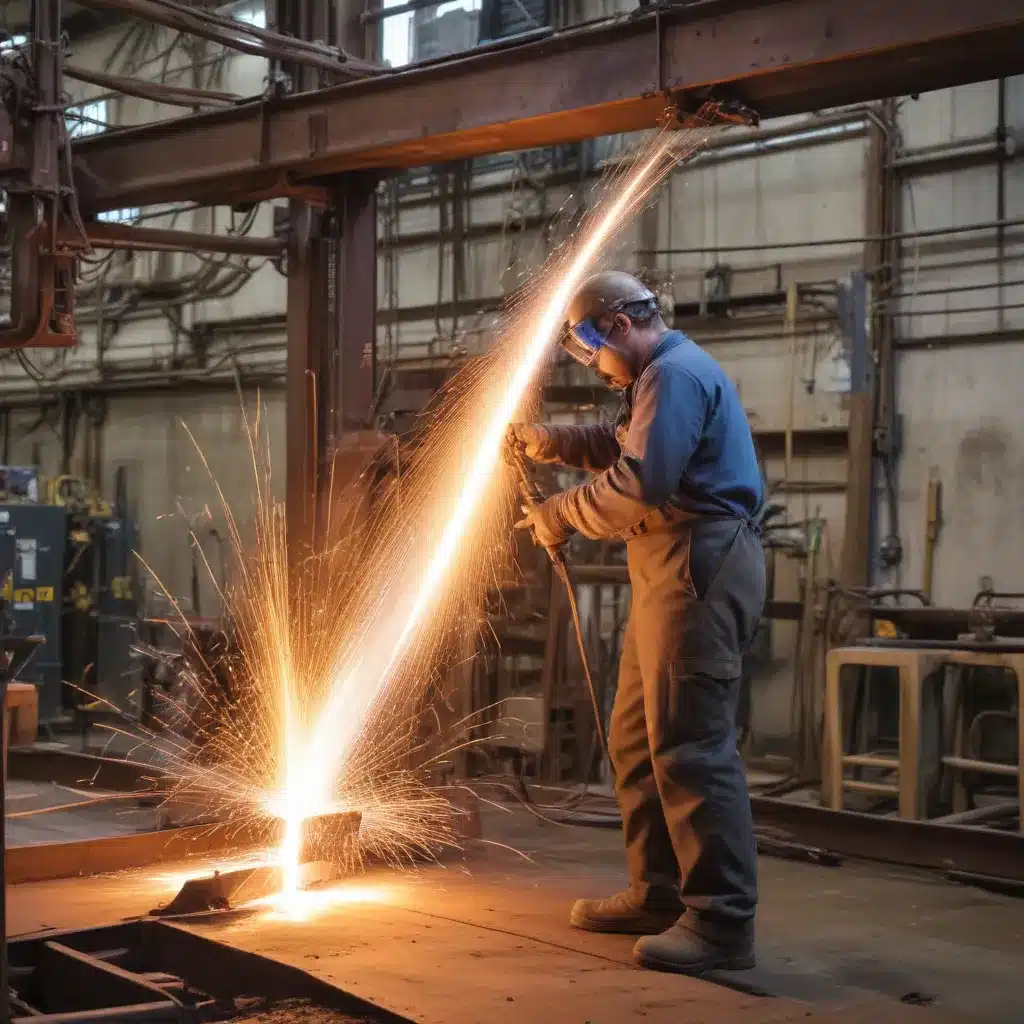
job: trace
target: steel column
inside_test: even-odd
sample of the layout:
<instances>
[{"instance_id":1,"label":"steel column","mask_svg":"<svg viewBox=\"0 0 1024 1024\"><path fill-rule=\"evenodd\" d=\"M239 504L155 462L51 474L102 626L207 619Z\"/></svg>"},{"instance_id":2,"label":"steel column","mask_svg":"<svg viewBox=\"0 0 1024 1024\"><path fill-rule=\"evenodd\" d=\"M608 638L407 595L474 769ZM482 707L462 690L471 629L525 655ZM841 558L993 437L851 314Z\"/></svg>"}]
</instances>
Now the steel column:
<instances>
[{"instance_id":1,"label":"steel column","mask_svg":"<svg viewBox=\"0 0 1024 1024\"><path fill-rule=\"evenodd\" d=\"M287 316L286 444L287 458L286 498L289 544L293 552L311 539L315 515L315 499L318 489L318 448L322 434L322 410L326 407L322 383L330 378L325 372L325 353L327 349L327 244L323 236L325 215L294 199L290 205L288 255Z\"/></svg>"},{"instance_id":2,"label":"steel column","mask_svg":"<svg viewBox=\"0 0 1024 1024\"><path fill-rule=\"evenodd\" d=\"M333 410L333 420L338 434L369 428L375 385L377 249L376 240L376 176L356 172L344 176L339 182L337 193L337 210L340 221L336 274L336 334L337 402Z\"/></svg>"},{"instance_id":3,"label":"steel column","mask_svg":"<svg viewBox=\"0 0 1024 1024\"><path fill-rule=\"evenodd\" d=\"M330 207L320 212L296 201L292 202L289 247L287 448L289 453L287 494L290 543L312 540L321 499L327 486L345 484L332 473L334 456L347 432L362 430L370 416L375 384L374 365L376 318L376 175L356 172L339 177L330 189ZM284 28L311 38L328 38L332 32L338 35L336 43L364 56L364 33L355 5L345 0L282 0L280 14ZM292 69L300 89L315 86L307 69Z\"/></svg>"}]
</instances>

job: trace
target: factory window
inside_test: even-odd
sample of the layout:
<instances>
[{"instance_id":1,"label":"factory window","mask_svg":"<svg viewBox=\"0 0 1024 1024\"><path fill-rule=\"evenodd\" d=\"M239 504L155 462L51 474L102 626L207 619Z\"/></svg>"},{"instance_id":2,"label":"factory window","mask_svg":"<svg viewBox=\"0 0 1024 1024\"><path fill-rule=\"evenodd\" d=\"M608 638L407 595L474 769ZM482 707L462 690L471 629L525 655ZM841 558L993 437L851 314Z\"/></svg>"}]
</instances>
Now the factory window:
<instances>
[{"instance_id":1,"label":"factory window","mask_svg":"<svg viewBox=\"0 0 1024 1024\"><path fill-rule=\"evenodd\" d=\"M105 130L108 124L108 104L106 99L100 99L69 107L66 112L66 122L68 131L72 138L79 138L96 134Z\"/></svg>"},{"instance_id":2,"label":"factory window","mask_svg":"<svg viewBox=\"0 0 1024 1024\"><path fill-rule=\"evenodd\" d=\"M22 47L26 45L28 41L28 37L24 34L14 34L0 41L0 53L8 52Z\"/></svg>"},{"instance_id":3,"label":"factory window","mask_svg":"<svg viewBox=\"0 0 1024 1024\"><path fill-rule=\"evenodd\" d=\"M264 3L251 3L234 8L231 12L231 17L237 20L254 26L258 28L266 28L266 8Z\"/></svg>"},{"instance_id":4,"label":"factory window","mask_svg":"<svg viewBox=\"0 0 1024 1024\"><path fill-rule=\"evenodd\" d=\"M136 220L140 214L140 208L125 208L100 212L97 216L100 221L112 223L130 223Z\"/></svg>"},{"instance_id":5,"label":"factory window","mask_svg":"<svg viewBox=\"0 0 1024 1024\"><path fill-rule=\"evenodd\" d=\"M413 62L451 55L473 48L479 41L479 20L482 0L450 0L434 5L409 10L407 0L384 0L381 39L381 52L384 63L396 68ZM394 14L388 15L388 8L401 8Z\"/></svg>"}]
</instances>

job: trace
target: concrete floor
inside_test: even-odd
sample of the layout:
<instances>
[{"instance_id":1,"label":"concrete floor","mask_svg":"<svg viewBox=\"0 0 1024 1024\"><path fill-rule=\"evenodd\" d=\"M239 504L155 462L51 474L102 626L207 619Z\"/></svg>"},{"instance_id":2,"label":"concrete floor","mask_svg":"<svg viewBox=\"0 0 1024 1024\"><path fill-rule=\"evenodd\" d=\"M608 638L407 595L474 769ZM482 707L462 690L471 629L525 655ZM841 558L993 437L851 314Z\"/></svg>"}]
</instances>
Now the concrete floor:
<instances>
[{"instance_id":1,"label":"concrete floor","mask_svg":"<svg viewBox=\"0 0 1024 1024\"><path fill-rule=\"evenodd\" d=\"M613 891L624 880L618 831L550 826L521 813L485 812L483 839L469 843L463 859L406 873L375 871L349 883L333 906L307 922L284 920L263 914L204 929L212 937L291 963L415 1020L448 1023L559 1020L606 1024L642 1016L653 1022L823 1020L1020 1022L1020 950L1024 944L1024 902L984 893L923 875L853 861L832 869L762 857L758 968L708 983L642 971L631 965L629 938L583 934L567 928L566 916L573 897ZM8 899L8 934L108 923L142 914L168 899L179 883L170 864L146 871L12 887ZM933 1005L926 1010L900 1004L901 998L921 998ZM102 831L103 815L96 810L92 828ZM79 819L72 828L76 838L84 826ZM121 817L110 809L108 826ZM836 1006L851 1008L837 1017Z\"/></svg>"}]
</instances>

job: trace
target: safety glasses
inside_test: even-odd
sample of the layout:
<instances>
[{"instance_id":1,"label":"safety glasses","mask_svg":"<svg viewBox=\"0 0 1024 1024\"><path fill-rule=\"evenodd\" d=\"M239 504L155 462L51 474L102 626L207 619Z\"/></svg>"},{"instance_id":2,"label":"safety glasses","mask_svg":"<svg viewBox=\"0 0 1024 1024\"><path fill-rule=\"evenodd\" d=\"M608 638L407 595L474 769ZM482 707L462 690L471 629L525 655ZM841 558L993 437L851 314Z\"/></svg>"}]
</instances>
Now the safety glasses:
<instances>
[{"instance_id":1,"label":"safety glasses","mask_svg":"<svg viewBox=\"0 0 1024 1024\"><path fill-rule=\"evenodd\" d=\"M605 344L610 331L601 331L591 318L587 318L571 328L563 335L561 343L566 352L579 363L588 367L593 364L601 347Z\"/></svg>"}]
</instances>

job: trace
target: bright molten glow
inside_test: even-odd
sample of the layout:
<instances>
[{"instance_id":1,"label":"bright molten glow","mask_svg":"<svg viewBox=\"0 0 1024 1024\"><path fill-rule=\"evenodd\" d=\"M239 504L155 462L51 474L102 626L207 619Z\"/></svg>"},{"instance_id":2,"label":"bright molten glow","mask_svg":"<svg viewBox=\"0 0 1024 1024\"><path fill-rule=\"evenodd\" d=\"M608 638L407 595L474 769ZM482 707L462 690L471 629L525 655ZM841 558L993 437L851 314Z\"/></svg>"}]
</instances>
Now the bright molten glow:
<instances>
[{"instance_id":1,"label":"bright molten glow","mask_svg":"<svg viewBox=\"0 0 1024 1024\"><path fill-rule=\"evenodd\" d=\"M478 514L493 487L506 428L520 410L561 326L568 301L616 230L639 210L678 159L699 146L710 132L661 134L633 166L620 173L607 198L580 232L578 244L557 255L543 279L552 283L540 289L500 344L508 347L508 356L475 395L474 410L460 431L453 430L447 458L456 465L457 476L442 469L432 503L424 510L425 530L411 530L401 558L392 560L358 632L359 648L341 650L331 670L321 710L307 732L294 732L286 746L287 784L278 801L286 826L281 861L297 865L302 820L330 801L339 780L349 776L350 761L387 705L400 697L401 681L434 617L439 617L454 575L464 568L468 546L479 543ZM298 892L298 871L293 868L285 900ZM417 557L420 550L430 552L425 562Z\"/></svg>"},{"instance_id":2,"label":"bright molten glow","mask_svg":"<svg viewBox=\"0 0 1024 1024\"><path fill-rule=\"evenodd\" d=\"M281 892L255 901L268 907L272 917L292 921L304 921L341 906L370 903L383 904L390 902L392 898L390 890L383 886L342 884L331 887L299 890L294 893Z\"/></svg>"},{"instance_id":3,"label":"bright molten glow","mask_svg":"<svg viewBox=\"0 0 1024 1024\"><path fill-rule=\"evenodd\" d=\"M239 849L273 841L284 884L273 905L284 917L299 918L353 898L302 889L302 847L335 842L327 816L345 809L361 813L360 837L351 852L355 864L368 857L399 865L458 843L452 807L430 772L471 736L469 719L447 719L441 686L445 672L474 653L485 596L506 575L514 486L500 456L507 423L527 413L569 299L614 235L640 211L673 167L707 141L711 128L658 134L635 158L610 173L579 227L546 260L504 315L499 335L453 377L421 427L387 454L385 471L376 477L369 509L358 502L361 484L346 491L326 480L326 507L311 509L301 527L309 536L290 537L282 503L274 498L261 414L245 422L256 482L255 512L243 530L220 494L232 550L231 585L222 592L233 632L219 648L202 649L176 676L181 682L158 709L161 728L138 740L158 750L163 771L180 778L173 798L237 832ZM196 552L215 581L200 538L211 534L209 508L189 520ZM351 851L328 847L327 858L345 860Z\"/></svg>"}]
</instances>

